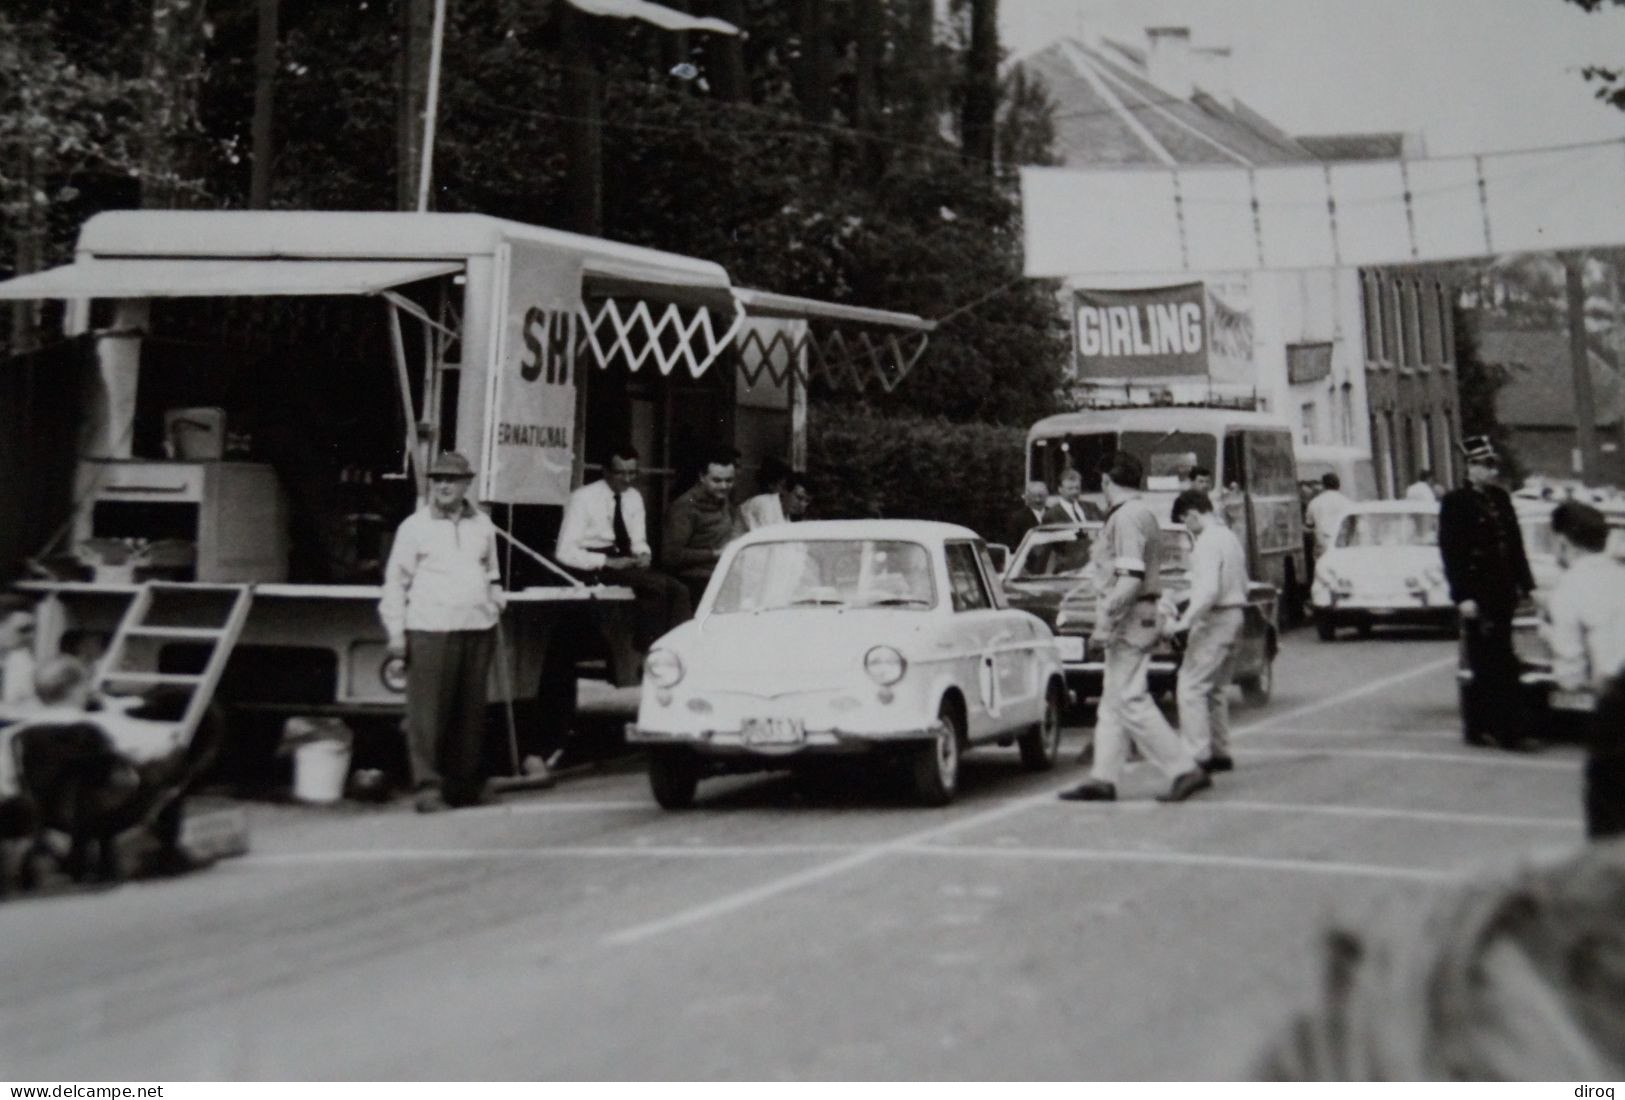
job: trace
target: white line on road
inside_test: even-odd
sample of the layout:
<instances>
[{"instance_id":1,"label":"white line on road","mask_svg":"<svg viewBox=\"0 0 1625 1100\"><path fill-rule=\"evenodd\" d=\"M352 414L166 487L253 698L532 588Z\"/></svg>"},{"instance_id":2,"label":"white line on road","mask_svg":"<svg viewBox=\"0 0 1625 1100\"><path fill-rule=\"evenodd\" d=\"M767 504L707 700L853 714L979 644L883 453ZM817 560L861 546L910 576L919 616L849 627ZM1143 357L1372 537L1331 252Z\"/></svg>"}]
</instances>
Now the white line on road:
<instances>
[{"instance_id":1,"label":"white line on road","mask_svg":"<svg viewBox=\"0 0 1625 1100\"><path fill-rule=\"evenodd\" d=\"M956 846L912 846L902 849L906 854L1000 859L1135 864L1158 864L1188 867L1217 867L1272 871L1285 871L1347 877L1358 877L1436 882L1460 878L1460 872L1367 864L1179 852L1032 847Z\"/></svg>"},{"instance_id":2,"label":"white line on road","mask_svg":"<svg viewBox=\"0 0 1625 1100\"><path fill-rule=\"evenodd\" d=\"M1305 704L1276 715L1269 716L1235 731L1236 735L1260 731L1289 722L1296 718L1340 705L1368 695L1377 693L1402 683L1425 676L1455 665L1457 659L1453 656L1434 661L1370 682L1320 701Z\"/></svg>"},{"instance_id":3,"label":"white line on road","mask_svg":"<svg viewBox=\"0 0 1625 1100\"><path fill-rule=\"evenodd\" d=\"M697 923L723 916L800 888L854 870L898 852L956 832L975 828L1050 802L1062 789L1075 783L1075 777L1064 782L1048 785L1038 792L973 815L870 846L834 861L776 878L744 890L609 934L603 942L609 946L623 946L647 940ZM1290 710L1238 728L1234 734L1239 735L1333 707L1450 666L1455 658L1435 661Z\"/></svg>"},{"instance_id":4,"label":"white line on road","mask_svg":"<svg viewBox=\"0 0 1625 1100\"><path fill-rule=\"evenodd\" d=\"M1390 749L1342 749L1313 746L1297 747L1274 747L1248 746L1246 756L1361 758L1419 762L1437 762L1475 766L1503 767L1578 773L1580 766L1579 759L1544 759L1487 750L1477 754Z\"/></svg>"},{"instance_id":5,"label":"white line on road","mask_svg":"<svg viewBox=\"0 0 1625 1100\"><path fill-rule=\"evenodd\" d=\"M1563 829L1567 831L1579 830L1583 824L1580 819L1452 812L1312 803L1296 803L1200 798L1189 803L1181 812L1211 811L1253 813L1284 813L1296 816L1320 816L1444 823L1452 824ZM1103 813L1111 812L1111 804L1089 804Z\"/></svg>"},{"instance_id":6,"label":"white line on road","mask_svg":"<svg viewBox=\"0 0 1625 1100\"><path fill-rule=\"evenodd\" d=\"M544 846L521 848L445 848L332 850L316 852L255 853L230 861L238 865L275 864L292 866L401 861L444 862L467 862L483 860L540 860L560 858L596 858L619 857L654 858L688 858L786 856L852 852L853 844L802 844L722 845L658 845Z\"/></svg>"}]
</instances>

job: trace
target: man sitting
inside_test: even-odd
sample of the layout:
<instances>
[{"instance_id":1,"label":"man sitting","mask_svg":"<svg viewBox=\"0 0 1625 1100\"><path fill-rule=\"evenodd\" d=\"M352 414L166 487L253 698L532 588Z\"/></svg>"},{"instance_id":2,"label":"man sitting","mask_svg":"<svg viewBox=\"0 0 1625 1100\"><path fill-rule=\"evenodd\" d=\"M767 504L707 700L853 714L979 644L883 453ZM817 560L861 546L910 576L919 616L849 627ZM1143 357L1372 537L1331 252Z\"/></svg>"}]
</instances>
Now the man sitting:
<instances>
[{"instance_id":1,"label":"man sitting","mask_svg":"<svg viewBox=\"0 0 1625 1100\"><path fill-rule=\"evenodd\" d=\"M680 579L687 588L694 603L698 603L727 544L745 532L745 524L732 500L738 453L723 448L707 456L699 482L670 504L666 520L662 553L662 564Z\"/></svg>"}]
</instances>

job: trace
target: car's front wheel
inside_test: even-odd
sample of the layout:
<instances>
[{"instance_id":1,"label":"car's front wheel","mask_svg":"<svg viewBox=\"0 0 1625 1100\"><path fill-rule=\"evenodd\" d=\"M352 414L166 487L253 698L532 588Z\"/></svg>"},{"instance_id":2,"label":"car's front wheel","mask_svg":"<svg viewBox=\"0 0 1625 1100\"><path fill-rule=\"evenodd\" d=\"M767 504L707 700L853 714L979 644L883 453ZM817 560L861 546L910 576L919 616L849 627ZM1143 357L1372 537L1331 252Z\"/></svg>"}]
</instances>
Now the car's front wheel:
<instances>
[{"instance_id":1,"label":"car's front wheel","mask_svg":"<svg viewBox=\"0 0 1625 1100\"><path fill-rule=\"evenodd\" d=\"M681 748L663 747L650 750L648 762L648 772L651 791L657 803L663 808L669 810L687 809L693 805L700 776L699 761L692 752Z\"/></svg>"},{"instance_id":2,"label":"car's front wheel","mask_svg":"<svg viewBox=\"0 0 1625 1100\"><path fill-rule=\"evenodd\" d=\"M1065 703L1065 691L1057 684L1052 682L1046 694L1044 709L1039 724L1019 739L1018 743L1021 759L1025 768L1032 771L1046 771L1052 769L1059 760L1062 719Z\"/></svg>"},{"instance_id":3,"label":"car's front wheel","mask_svg":"<svg viewBox=\"0 0 1625 1100\"><path fill-rule=\"evenodd\" d=\"M914 792L920 802L929 806L942 806L951 802L956 792L962 742L964 735L964 722L958 707L952 699L945 699L941 705L931 741L915 750L911 762L911 770Z\"/></svg>"},{"instance_id":4,"label":"car's front wheel","mask_svg":"<svg viewBox=\"0 0 1625 1100\"><path fill-rule=\"evenodd\" d=\"M1268 703L1273 691L1273 657L1267 656L1257 674L1241 678L1237 681L1245 701L1253 705L1262 705Z\"/></svg>"}]
</instances>

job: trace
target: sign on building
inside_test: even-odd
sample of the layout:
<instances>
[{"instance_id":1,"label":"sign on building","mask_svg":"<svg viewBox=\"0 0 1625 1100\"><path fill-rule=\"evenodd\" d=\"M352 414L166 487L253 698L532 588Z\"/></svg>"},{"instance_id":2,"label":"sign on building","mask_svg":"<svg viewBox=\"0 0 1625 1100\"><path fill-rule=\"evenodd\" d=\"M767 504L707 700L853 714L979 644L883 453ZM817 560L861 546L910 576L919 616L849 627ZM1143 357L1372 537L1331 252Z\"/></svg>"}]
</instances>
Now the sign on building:
<instances>
[{"instance_id":1,"label":"sign on building","mask_svg":"<svg viewBox=\"0 0 1625 1100\"><path fill-rule=\"evenodd\" d=\"M1074 292L1075 369L1078 380L1158 378L1207 374L1209 345L1207 295L1201 282L1176 286L1127 290L1079 289Z\"/></svg>"}]
</instances>

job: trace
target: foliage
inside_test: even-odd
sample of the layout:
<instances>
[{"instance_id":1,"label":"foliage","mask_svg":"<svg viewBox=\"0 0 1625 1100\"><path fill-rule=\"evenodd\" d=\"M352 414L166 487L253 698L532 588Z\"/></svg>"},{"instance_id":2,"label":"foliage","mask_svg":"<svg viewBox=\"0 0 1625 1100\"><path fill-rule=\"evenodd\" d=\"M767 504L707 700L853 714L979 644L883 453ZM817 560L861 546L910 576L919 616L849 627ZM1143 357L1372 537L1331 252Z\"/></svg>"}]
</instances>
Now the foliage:
<instances>
[{"instance_id":1,"label":"foliage","mask_svg":"<svg viewBox=\"0 0 1625 1100\"><path fill-rule=\"evenodd\" d=\"M1511 379L1506 367L1484 362L1480 355L1476 320L1468 311L1457 306L1453 308L1452 324L1455 337L1459 408L1462 436L1488 435L1502 459L1502 472L1509 484L1520 484L1523 479L1523 470L1515 449L1511 430L1499 421L1496 408L1496 395Z\"/></svg>"},{"instance_id":2,"label":"foliage","mask_svg":"<svg viewBox=\"0 0 1625 1100\"><path fill-rule=\"evenodd\" d=\"M816 514L821 518L884 517L930 519L963 524L993 540L1001 539L1008 517L1018 505L1023 476L1024 431L1015 427L981 424L958 424L939 418L899 415L885 416L863 408L815 407L809 421L809 470Z\"/></svg>"},{"instance_id":3,"label":"foliage","mask_svg":"<svg viewBox=\"0 0 1625 1100\"><path fill-rule=\"evenodd\" d=\"M1590 64L1582 69L1583 77L1597 86L1595 97L1625 111L1625 68ZM1594 13L1609 3L1617 7L1625 7L1625 0L1567 0L1590 13Z\"/></svg>"}]
</instances>

